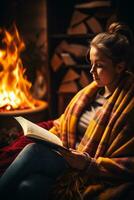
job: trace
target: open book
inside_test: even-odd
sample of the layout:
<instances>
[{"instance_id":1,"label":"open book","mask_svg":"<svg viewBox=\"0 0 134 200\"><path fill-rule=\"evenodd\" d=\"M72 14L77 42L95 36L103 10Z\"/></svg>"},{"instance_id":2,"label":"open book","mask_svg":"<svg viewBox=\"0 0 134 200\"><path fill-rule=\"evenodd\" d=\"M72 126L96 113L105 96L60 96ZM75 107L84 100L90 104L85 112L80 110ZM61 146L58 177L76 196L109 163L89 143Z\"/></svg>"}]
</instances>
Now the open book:
<instances>
[{"instance_id":1,"label":"open book","mask_svg":"<svg viewBox=\"0 0 134 200\"><path fill-rule=\"evenodd\" d=\"M59 137L58 137L54 134L47 130L41 127L26 119L20 116L18 117L14 117L19 123L21 126L23 130L25 136L32 138L36 141L43 143L52 147L53 148L61 148L65 149L69 151L67 148L63 147L62 141L61 141Z\"/></svg>"}]
</instances>

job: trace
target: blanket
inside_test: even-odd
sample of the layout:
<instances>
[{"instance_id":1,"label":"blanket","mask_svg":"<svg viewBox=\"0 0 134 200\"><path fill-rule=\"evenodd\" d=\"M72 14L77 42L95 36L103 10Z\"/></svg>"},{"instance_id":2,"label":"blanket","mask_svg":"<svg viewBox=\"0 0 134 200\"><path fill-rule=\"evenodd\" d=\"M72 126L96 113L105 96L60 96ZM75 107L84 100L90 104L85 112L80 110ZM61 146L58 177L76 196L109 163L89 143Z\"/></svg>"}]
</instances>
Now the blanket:
<instances>
[{"instance_id":1,"label":"blanket","mask_svg":"<svg viewBox=\"0 0 134 200\"><path fill-rule=\"evenodd\" d=\"M132 190L134 183L134 78L132 74L126 72L114 92L100 110L96 114L89 124L84 136L78 147L78 151L87 152L93 158L87 169L83 171L78 171L73 169L62 176L58 180L55 189L54 198L59 200L70 199L68 200L75 199L77 200L82 199L99 199L103 200L127 199L129 194L129 199L134 198ZM61 117L54 122L54 127L50 130L59 136L62 140L65 146L73 148L75 147L77 132L77 124L82 111L98 90L97 84L93 82L77 94L72 100Z\"/></svg>"}]
</instances>

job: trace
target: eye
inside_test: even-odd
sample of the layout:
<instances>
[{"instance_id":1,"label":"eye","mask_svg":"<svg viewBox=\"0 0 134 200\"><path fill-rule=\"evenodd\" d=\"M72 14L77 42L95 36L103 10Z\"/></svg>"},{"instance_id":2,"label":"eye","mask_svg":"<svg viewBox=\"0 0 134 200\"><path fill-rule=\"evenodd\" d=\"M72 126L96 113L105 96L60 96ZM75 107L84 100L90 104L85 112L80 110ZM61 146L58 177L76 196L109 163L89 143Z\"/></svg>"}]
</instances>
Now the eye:
<instances>
[{"instance_id":1,"label":"eye","mask_svg":"<svg viewBox=\"0 0 134 200\"><path fill-rule=\"evenodd\" d=\"M99 63L97 63L96 66L98 68L103 68L104 67L103 64Z\"/></svg>"}]
</instances>

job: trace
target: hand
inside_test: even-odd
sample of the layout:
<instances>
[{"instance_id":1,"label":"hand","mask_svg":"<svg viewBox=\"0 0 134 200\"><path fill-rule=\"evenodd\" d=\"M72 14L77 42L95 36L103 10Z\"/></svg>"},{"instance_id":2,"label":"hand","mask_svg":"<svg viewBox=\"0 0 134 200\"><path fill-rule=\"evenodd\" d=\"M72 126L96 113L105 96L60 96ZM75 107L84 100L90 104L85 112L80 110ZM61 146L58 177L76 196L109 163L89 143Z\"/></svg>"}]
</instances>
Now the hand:
<instances>
[{"instance_id":1,"label":"hand","mask_svg":"<svg viewBox=\"0 0 134 200\"><path fill-rule=\"evenodd\" d=\"M76 169L83 170L89 162L90 160L89 158L87 161L87 156L83 153L77 151L73 149L70 149L70 151L67 151L63 149L59 149L59 151L61 154L65 159L71 167Z\"/></svg>"}]
</instances>

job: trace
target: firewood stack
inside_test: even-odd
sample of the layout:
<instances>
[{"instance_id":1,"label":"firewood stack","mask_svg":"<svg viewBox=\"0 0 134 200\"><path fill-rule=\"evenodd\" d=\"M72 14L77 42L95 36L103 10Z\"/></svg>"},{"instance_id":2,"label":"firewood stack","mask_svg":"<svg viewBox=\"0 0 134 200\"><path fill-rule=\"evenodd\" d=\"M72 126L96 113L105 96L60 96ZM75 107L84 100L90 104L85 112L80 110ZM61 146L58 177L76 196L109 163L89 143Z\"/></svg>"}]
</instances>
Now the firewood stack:
<instances>
[{"instance_id":1,"label":"firewood stack","mask_svg":"<svg viewBox=\"0 0 134 200\"><path fill-rule=\"evenodd\" d=\"M109 23L114 20L115 16L114 17L114 12L112 9L110 0L104 0L106 1L98 0L100 1L92 0L88 0L74 6L74 9L69 26L66 31L68 37L62 40L55 49L54 53L51 59L51 65L53 72L59 74L63 69L66 72L60 74L64 74L61 80L58 88L59 98L59 105L61 105L61 100L63 104L67 100L63 100L63 96L71 94L71 97L80 89L87 85L91 82L91 78L89 70L89 65L86 61L85 56L88 49L88 44L91 38L96 34L105 30ZM58 111L63 113L63 110Z\"/></svg>"}]
</instances>

